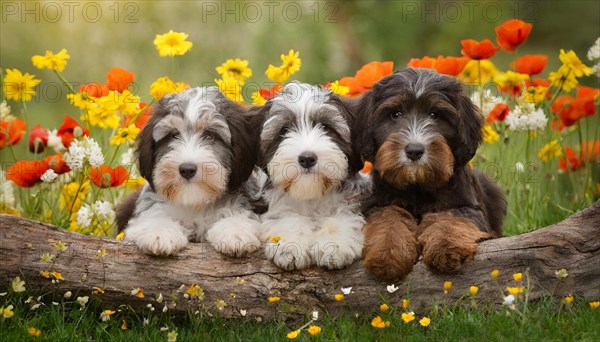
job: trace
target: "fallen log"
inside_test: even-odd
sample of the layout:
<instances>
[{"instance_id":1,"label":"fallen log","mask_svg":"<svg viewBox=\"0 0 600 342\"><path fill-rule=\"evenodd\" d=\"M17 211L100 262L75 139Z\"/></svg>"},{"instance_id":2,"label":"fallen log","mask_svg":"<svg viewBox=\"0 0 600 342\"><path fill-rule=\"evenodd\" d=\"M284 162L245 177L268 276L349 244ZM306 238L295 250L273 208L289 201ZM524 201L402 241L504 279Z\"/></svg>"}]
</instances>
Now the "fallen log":
<instances>
[{"instance_id":1,"label":"fallen log","mask_svg":"<svg viewBox=\"0 0 600 342\"><path fill-rule=\"evenodd\" d=\"M263 258L260 252L245 258L237 259L223 256L206 243L194 243L176 256L159 258L140 254L133 243L78 234L56 229L50 225L14 216L0 215L0 288L5 288L15 276L25 278L28 291L53 291L61 294L69 290L79 296L90 295L99 286L105 293L100 295L105 307L127 304L135 306L151 304L161 310L166 303L170 311L203 310L227 317L244 316L267 318L288 314L294 316L308 314L316 309L334 314L345 312L374 311L382 301L382 297L391 304L399 304L403 298L410 297L412 309L418 312L431 307L432 302L453 304L474 285L479 287L478 299L500 304L503 299L499 291L507 286L517 286L511 275L516 272L526 272L522 284L531 283L529 297L533 300L545 295L565 296L571 294L591 300L600 300L600 201L559 223L526 234L480 242L478 256L459 273L451 275L438 275L431 272L419 261L406 281L395 285L400 288L392 294L387 291L387 283L381 283L365 272L360 261L343 270L330 271L314 268L287 273ZM55 282L41 275L40 271L61 272L64 281ZM352 287L352 292L339 302L334 298L344 287ZM446 295L441 284L446 280L452 280L454 286ZM554 273L563 267L569 275L561 280ZM186 293L192 284L198 284L203 291L190 291L192 296ZM41 260L44 253L57 256L47 263ZM490 272L497 268L501 273L496 281L491 278ZM66 243L66 249L60 253L55 244L59 241ZM144 298L132 295L132 289L141 288ZM267 297L281 297L279 302L270 303ZM165 300L158 304L156 298L160 292ZM98 256L98 250L106 250L103 257Z\"/></svg>"}]
</instances>

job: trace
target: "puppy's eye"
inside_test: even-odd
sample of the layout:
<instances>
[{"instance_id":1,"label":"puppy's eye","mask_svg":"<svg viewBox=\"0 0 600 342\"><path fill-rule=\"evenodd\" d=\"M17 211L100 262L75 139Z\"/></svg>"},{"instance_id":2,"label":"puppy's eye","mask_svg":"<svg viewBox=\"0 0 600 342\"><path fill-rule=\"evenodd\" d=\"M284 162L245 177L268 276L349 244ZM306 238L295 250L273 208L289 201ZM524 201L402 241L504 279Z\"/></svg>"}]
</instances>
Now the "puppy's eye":
<instances>
[{"instance_id":1,"label":"puppy's eye","mask_svg":"<svg viewBox=\"0 0 600 342\"><path fill-rule=\"evenodd\" d=\"M210 133L206 133L204 136L207 141L213 141L214 139L213 135Z\"/></svg>"},{"instance_id":2,"label":"puppy's eye","mask_svg":"<svg viewBox=\"0 0 600 342\"><path fill-rule=\"evenodd\" d=\"M180 137L180 133L177 131L175 131L171 133L171 138L174 139L179 139Z\"/></svg>"},{"instance_id":3,"label":"puppy's eye","mask_svg":"<svg viewBox=\"0 0 600 342\"><path fill-rule=\"evenodd\" d=\"M399 118L402 114L401 112L395 112L391 114L391 118L394 119L394 120Z\"/></svg>"},{"instance_id":4,"label":"puppy's eye","mask_svg":"<svg viewBox=\"0 0 600 342\"><path fill-rule=\"evenodd\" d=\"M430 118L434 119L438 117L438 114L434 112L432 112L429 114Z\"/></svg>"}]
</instances>

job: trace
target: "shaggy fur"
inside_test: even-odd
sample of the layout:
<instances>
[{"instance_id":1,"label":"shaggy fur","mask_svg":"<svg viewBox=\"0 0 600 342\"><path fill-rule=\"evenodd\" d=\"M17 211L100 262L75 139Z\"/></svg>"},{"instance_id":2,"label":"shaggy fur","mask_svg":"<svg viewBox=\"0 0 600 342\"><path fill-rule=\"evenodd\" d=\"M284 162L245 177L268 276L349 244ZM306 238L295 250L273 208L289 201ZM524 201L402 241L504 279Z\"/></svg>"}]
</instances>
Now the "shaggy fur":
<instances>
[{"instance_id":1,"label":"shaggy fur","mask_svg":"<svg viewBox=\"0 0 600 342\"><path fill-rule=\"evenodd\" d=\"M377 276L387 280L403 279L410 271L416 259L415 250L422 250L424 262L433 270L446 273L458 271L462 264L472 259L477 251L477 240L501 236L501 229L506 211L506 202L500 189L484 175L471 169L468 164L473 157L481 141L482 118L455 79L426 69L405 69L381 80L366 94L349 104L356 117L352 132L358 160L371 160L374 165L374 194L363 204L367 215L367 225L363 255L367 269ZM391 219L382 213L393 213L397 218Z\"/></svg>"},{"instance_id":2,"label":"shaggy fur","mask_svg":"<svg viewBox=\"0 0 600 342\"><path fill-rule=\"evenodd\" d=\"M259 126L263 119L253 115L248 115L242 107L226 98L216 87L188 89L178 94L164 96L159 102L139 138L137 153L140 173L149 182L142 191L124 202L118 213L117 222L121 227L125 226L126 239L133 241L146 253L158 255L173 254L185 247L189 241L208 241L219 251L229 255L240 256L258 249L260 243L257 237L258 217L250 210L251 206L241 190L243 183L248 179L256 162L255 147L257 143Z\"/></svg>"}]
</instances>

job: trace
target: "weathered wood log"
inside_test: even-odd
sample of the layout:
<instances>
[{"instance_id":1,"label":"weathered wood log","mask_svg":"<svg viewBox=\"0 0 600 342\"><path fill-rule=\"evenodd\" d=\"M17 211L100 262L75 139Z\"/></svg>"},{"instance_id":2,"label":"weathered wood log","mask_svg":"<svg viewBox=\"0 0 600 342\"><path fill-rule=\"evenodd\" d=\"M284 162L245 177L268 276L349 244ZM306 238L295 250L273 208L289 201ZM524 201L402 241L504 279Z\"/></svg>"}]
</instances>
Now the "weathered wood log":
<instances>
[{"instance_id":1,"label":"weathered wood log","mask_svg":"<svg viewBox=\"0 0 600 342\"><path fill-rule=\"evenodd\" d=\"M600 299L600 200L590 207L554 225L526 234L481 242L476 258L459 273L452 275L435 275L420 261L405 282L397 284L399 290L391 294L386 289L387 284L378 281L366 273L360 261L343 270L327 271L315 268L291 272L283 271L257 253L246 258L234 259L219 254L209 245L204 243L192 244L177 256L165 258L150 257L140 253L132 243L83 235L56 229L49 225L26 219L4 215L0 215L0 288L6 287L14 276L25 277L28 290L64 292L68 290L78 294L91 296L95 287L102 287L106 293L100 295L106 308L120 304L143 305L151 303L160 311L167 302L171 310L206 310L229 317L243 315L268 318L287 313L295 315L309 313L315 309L335 314L344 311L373 311L382 301L381 295L392 304L398 303L409 294L413 311L419 311L431 306L433 300L439 303L452 303L468 292L471 285L480 287L476 299L502 303L502 297L498 285L490 276L490 270L497 269L501 271L497 281L501 287L517 286L511 276L515 272L527 272L531 287L530 298L535 299L548 294L560 296L570 294L596 300ZM43 253L58 254L54 245L58 240L69 246L51 262L40 261ZM191 284L198 284L204 291L203 299L184 297L185 291ZM39 271L59 271L65 279L56 284L41 275ZM352 287L352 292L342 301L335 301L335 294L343 287ZM455 286L445 295L442 286L445 280L452 280ZM555 271L563 268L568 271L568 276L562 280L555 276ZM131 296L131 290L140 287L146 298ZM222 310L217 310L215 303L221 299L228 305ZM161 292L166 301L159 305L154 298ZM271 296L281 297L280 303L270 303L266 300ZM107 254L100 259L97 252L103 248Z\"/></svg>"}]
</instances>

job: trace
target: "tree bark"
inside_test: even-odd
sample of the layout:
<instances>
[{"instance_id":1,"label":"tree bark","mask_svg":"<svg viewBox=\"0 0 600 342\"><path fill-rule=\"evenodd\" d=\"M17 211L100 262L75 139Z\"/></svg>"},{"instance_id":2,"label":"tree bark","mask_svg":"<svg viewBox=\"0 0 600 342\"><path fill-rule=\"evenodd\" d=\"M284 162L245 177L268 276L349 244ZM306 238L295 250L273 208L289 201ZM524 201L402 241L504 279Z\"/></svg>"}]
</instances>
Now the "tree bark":
<instances>
[{"instance_id":1,"label":"tree bark","mask_svg":"<svg viewBox=\"0 0 600 342\"><path fill-rule=\"evenodd\" d=\"M334 314L343 312L374 311L382 301L382 297L391 304L399 304L403 298L411 298L411 309L418 312L430 308L433 302L453 304L474 285L480 287L476 299L500 304L503 298L499 291L507 286L517 286L511 275L517 272L524 272L522 285L531 284L530 299L534 300L544 295L564 296L571 294L591 300L600 299L600 201L557 224L522 235L480 242L478 255L456 275L437 275L428 270L422 262L418 262L409 276L393 294L385 290L388 284L378 281L365 272L360 261L343 270L330 271L314 268L286 273L263 258L261 251L240 260L223 256L206 243L194 243L176 256L160 258L140 254L133 243L83 235L56 229L50 225L18 217L0 215L0 288L6 287L15 276L25 278L27 290L37 292L52 290L61 294L69 290L78 296L91 295L95 287L102 287L106 293L100 295L104 307L109 308L122 304L129 304L135 307L151 303L159 312L167 302L170 311L207 310L214 314L229 317L249 316L269 318L286 314L292 316L307 314L316 309ZM197 284L204 290L204 298L185 298L184 294L191 284ZM58 271L65 279L56 284L41 275L40 271ZM341 287L352 287L352 292L341 301L335 301L335 294L341 293ZM449 293L444 294L442 283L449 279L454 283ZM52 262L43 262L40 257L46 252L57 256ZM142 288L145 298L133 297L130 292L137 287ZM59 254L54 244L59 241L66 243L68 248ZM568 276L562 279L555 277L555 271L563 268L567 270ZM494 268L501 271L496 283L489 274ZM219 311L214 303L221 299L228 305ZM266 299L271 296L281 297L280 302L270 303ZM158 304L155 298L161 292L165 300ZM97 252L102 249L106 250L105 257L99 258Z\"/></svg>"}]
</instances>

